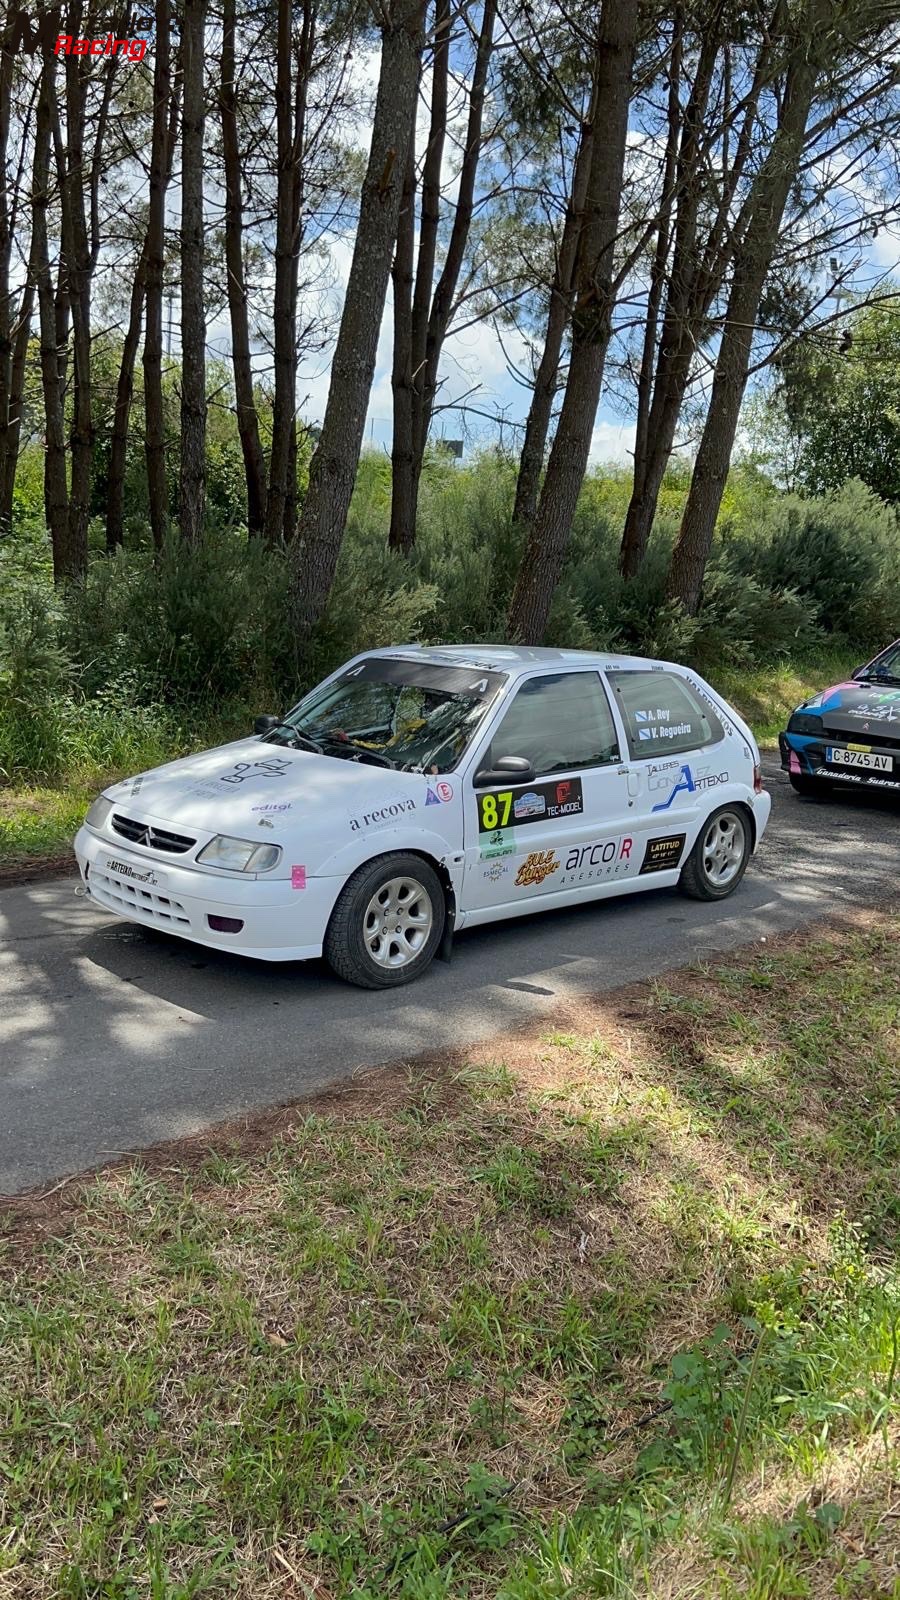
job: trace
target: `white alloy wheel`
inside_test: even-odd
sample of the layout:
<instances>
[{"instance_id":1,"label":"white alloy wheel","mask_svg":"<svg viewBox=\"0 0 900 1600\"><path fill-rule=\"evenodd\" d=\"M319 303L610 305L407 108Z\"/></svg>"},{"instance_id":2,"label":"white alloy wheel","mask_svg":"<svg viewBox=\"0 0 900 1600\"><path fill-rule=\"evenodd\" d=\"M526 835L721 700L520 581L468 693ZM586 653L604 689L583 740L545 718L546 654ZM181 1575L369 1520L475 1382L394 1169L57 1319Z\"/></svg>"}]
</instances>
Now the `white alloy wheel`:
<instances>
[{"instance_id":1,"label":"white alloy wheel","mask_svg":"<svg viewBox=\"0 0 900 1600\"><path fill-rule=\"evenodd\" d=\"M364 915L364 940L372 959L380 966L393 969L403 968L415 960L427 943L434 921L432 902L427 889L412 876L393 877L377 889L370 899Z\"/></svg>"},{"instance_id":2,"label":"white alloy wheel","mask_svg":"<svg viewBox=\"0 0 900 1600\"><path fill-rule=\"evenodd\" d=\"M746 852L746 823L738 812L725 810L717 814L709 824L703 836L702 857L704 870L711 884L719 888L728 887L741 870Z\"/></svg>"}]
</instances>

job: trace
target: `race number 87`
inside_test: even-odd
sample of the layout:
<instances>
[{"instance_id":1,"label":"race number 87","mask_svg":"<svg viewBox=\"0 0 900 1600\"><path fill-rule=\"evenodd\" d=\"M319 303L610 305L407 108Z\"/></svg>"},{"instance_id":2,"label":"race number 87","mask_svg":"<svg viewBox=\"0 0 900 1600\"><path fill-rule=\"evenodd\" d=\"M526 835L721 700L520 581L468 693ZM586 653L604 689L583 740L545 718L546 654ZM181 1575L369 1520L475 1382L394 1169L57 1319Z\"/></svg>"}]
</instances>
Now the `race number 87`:
<instances>
[{"instance_id":1,"label":"race number 87","mask_svg":"<svg viewBox=\"0 0 900 1600\"><path fill-rule=\"evenodd\" d=\"M512 807L513 797L512 790L479 795L479 831L489 831L507 826Z\"/></svg>"}]
</instances>

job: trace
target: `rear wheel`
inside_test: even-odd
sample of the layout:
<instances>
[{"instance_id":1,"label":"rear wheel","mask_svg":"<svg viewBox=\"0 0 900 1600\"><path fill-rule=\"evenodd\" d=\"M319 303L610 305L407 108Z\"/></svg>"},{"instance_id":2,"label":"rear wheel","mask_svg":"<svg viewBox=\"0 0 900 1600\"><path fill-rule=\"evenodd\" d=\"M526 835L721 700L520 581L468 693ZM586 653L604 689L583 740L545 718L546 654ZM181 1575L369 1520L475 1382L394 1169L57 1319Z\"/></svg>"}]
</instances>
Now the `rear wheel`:
<instances>
[{"instance_id":1,"label":"rear wheel","mask_svg":"<svg viewBox=\"0 0 900 1600\"><path fill-rule=\"evenodd\" d=\"M729 896L739 884L745 872L751 849L751 831L749 819L741 807L723 807L707 819L682 870L679 887L689 896L704 900L717 900Z\"/></svg>"},{"instance_id":2,"label":"rear wheel","mask_svg":"<svg viewBox=\"0 0 900 1600\"><path fill-rule=\"evenodd\" d=\"M324 940L324 954L335 973L351 984L372 989L394 987L413 981L430 965L443 934L446 911L443 889L437 874L427 862L412 854L396 853L379 857L356 870L348 880L337 901Z\"/></svg>"}]
</instances>

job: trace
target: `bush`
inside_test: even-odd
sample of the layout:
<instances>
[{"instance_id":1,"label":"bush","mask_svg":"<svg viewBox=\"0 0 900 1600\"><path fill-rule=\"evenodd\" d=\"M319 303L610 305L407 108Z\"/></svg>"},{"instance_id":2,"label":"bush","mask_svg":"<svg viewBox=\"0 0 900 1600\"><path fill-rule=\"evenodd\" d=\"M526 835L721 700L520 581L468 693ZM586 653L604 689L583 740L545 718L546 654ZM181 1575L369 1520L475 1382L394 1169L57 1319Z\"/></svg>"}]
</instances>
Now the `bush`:
<instances>
[{"instance_id":1,"label":"bush","mask_svg":"<svg viewBox=\"0 0 900 1600\"><path fill-rule=\"evenodd\" d=\"M70 653L79 664L83 686L89 693L120 681L124 672L132 673L137 695L143 701L162 701L182 710L223 706L235 699L271 702L285 674L290 642L285 608L286 564L283 554L233 533L211 533L199 546L185 546L174 535L156 559L150 551L120 551L113 557L91 563L85 589L69 593L63 627Z\"/></svg>"},{"instance_id":2,"label":"bush","mask_svg":"<svg viewBox=\"0 0 900 1600\"><path fill-rule=\"evenodd\" d=\"M0 779L51 780L80 770L110 772L155 764L168 757L179 731L160 705L139 703L135 675L126 671L116 685L106 685L93 695L83 694L77 666L69 657L61 641L63 614L47 581L31 578L6 586L0 622Z\"/></svg>"},{"instance_id":3,"label":"bush","mask_svg":"<svg viewBox=\"0 0 900 1600\"><path fill-rule=\"evenodd\" d=\"M770 498L762 523L734 528L722 542L722 569L751 578L761 589L782 594L792 592L806 605L811 631L820 630L866 650L900 633L900 528L896 510L884 503L858 480L851 480L838 492L814 500L788 495Z\"/></svg>"},{"instance_id":4,"label":"bush","mask_svg":"<svg viewBox=\"0 0 900 1600\"><path fill-rule=\"evenodd\" d=\"M408 561L389 551L390 464L382 452L363 456L332 593L298 677L286 601L292 556L225 525L231 490L213 508L213 526L197 548L173 538L159 555L150 550L146 530L113 557L94 556L85 585L59 596L52 589L46 534L29 511L17 524L0 571L0 774L50 779L75 768L135 770L161 759L176 746L212 742L246 729L253 711L282 709L341 661L362 649L415 640L430 642L500 641L521 556L521 534L511 524L516 465L493 451L462 467L437 450L424 463L417 545ZM618 572L619 541L630 487L626 472L606 469L589 474L577 510L569 555L553 604L546 642L571 647L611 648L690 662L706 673L802 658L825 647L866 652L900 632L900 535L896 514L857 482L819 501L778 495L757 475L738 470L729 482L698 617L688 618L665 597L666 576L688 485L681 468L667 478L644 566L628 584ZM222 486L236 467L229 450L222 448ZM30 467L22 491L34 489Z\"/></svg>"}]
</instances>

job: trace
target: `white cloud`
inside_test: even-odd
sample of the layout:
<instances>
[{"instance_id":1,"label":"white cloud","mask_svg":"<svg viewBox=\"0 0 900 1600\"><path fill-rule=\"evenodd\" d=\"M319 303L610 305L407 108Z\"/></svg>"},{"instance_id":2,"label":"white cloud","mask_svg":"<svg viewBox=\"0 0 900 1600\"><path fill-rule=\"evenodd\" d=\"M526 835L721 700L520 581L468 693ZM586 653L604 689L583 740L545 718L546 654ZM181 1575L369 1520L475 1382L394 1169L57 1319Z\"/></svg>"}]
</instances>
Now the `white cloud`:
<instances>
[{"instance_id":1,"label":"white cloud","mask_svg":"<svg viewBox=\"0 0 900 1600\"><path fill-rule=\"evenodd\" d=\"M635 444L635 425L631 423L619 423L612 421L600 421L593 430L589 459L593 465L602 462L627 465L631 463Z\"/></svg>"}]
</instances>

